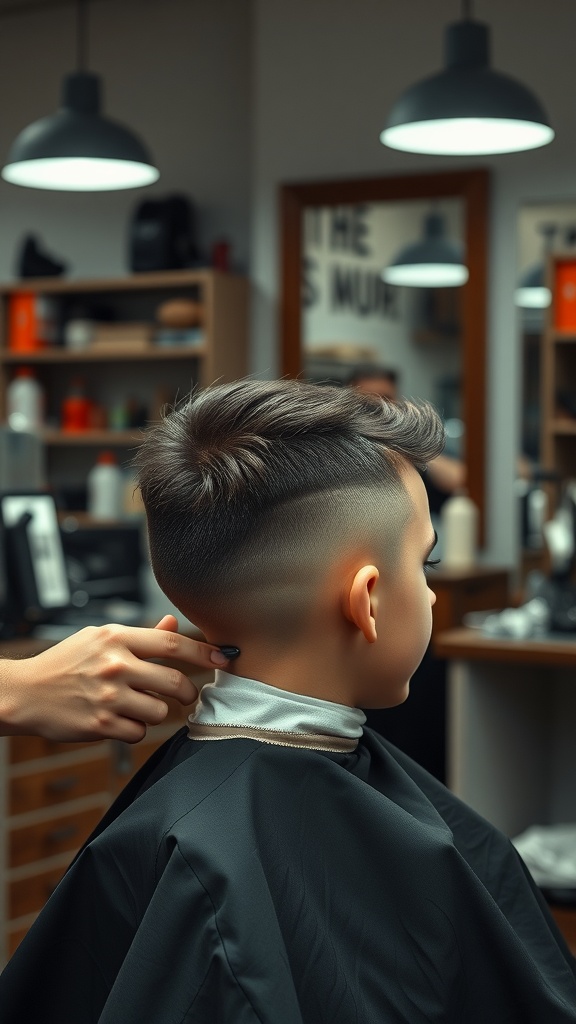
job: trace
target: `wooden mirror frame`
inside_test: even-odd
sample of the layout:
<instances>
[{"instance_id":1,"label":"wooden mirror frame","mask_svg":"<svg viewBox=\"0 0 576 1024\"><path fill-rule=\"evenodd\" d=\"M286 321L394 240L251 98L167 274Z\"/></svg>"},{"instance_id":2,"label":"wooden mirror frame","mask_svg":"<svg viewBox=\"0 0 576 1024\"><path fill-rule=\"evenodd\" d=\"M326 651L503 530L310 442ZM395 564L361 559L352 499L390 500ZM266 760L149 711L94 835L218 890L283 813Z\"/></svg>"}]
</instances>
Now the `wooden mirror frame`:
<instances>
[{"instance_id":1,"label":"wooden mirror frame","mask_svg":"<svg viewBox=\"0 0 576 1024\"><path fill-rule=\"evenodd\" d=\"M319 181L281 185L280 192L281 271L280 317L281 335L281 375L296 377L302 373L301 307L301 277L303 212L306 207L346 205L426 199L460 198L464 205L464 240L469 279L462 288L462 416L465 424L464 457L467 468L467 491L479 508L482 526L484 522L485 496L486 357L488 225L490 175L488 169L478 169L389 177Z\"/></svg>"}]
</instances>

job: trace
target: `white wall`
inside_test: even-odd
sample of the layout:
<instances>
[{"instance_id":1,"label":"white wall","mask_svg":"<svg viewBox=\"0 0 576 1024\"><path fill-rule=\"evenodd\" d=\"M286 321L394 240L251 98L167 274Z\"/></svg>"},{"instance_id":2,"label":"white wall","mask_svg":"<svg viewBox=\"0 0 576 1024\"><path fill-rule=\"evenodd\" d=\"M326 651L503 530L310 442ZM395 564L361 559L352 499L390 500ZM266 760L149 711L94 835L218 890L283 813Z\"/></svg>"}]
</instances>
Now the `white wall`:
<instances>
[{"instance_id":1,"label":"white wall","mask_svg":"<svg viewBox=\"0 0 576 1024\"><path fill-rule=\"evenodd\" d=\"M443 26L459 17L459 5L452 0L409 0L402 4L389 0L256 0L254 105L255 129L253 189L253 273L256 295L254 318L254 370L275 372L278 235L276 225L277 189L279 182L445 169L451 167L491 166L493 173L490 272L488 437L488 559L509 564L515 559L516 530L512 487L519 421L519 351L513 295L516 270L516 214L519 204L527 199L576 196L576 129L574 45L576 34L576 6L569 0L477 0L474 15L492 26L494 66L530 85L548 110L558 134L552 146L530 153L477 159L417 157L386 150L377 140L389 108L403 88L441 68Z\"/></svg>"},{"instance_id":2,"label":"white wall","mask_svg":"<svg viewBox=\"0 0 576 1024\"><path fill-rule=\"evenodd\" d=\"M13 276L15 254L24 232L38 232L47 249L69 261L74 276L100 276L125 272L127 229L133 210L142 199L179 191L188 194L198 205L200 242L206 253L221 235L231 240L235 262L246 269L248 257L251 133L250 103L251 61L251 0L93 0L89 5L89 69L103 75L105 112L129 126L145 140L160 166L161 178L154 187L115 193L69 194L23 189L0 182L0 280ZM75 68L75 12L74 5L0 18L0 158L3 162L12 140L24 126L58 108L62 75Z\"/></svg>"}]
</instances>

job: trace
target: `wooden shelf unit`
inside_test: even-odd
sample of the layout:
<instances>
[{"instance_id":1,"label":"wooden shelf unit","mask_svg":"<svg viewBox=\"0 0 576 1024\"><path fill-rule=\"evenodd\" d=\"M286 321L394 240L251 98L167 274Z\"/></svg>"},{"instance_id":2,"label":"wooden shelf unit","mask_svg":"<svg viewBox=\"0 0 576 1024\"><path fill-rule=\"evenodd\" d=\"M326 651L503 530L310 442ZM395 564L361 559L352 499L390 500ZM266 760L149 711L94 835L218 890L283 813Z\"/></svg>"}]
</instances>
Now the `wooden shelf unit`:
<instances>
[{"instance_id":1,"label":"wooden shelf unit","mask_svg":"<svg viewBox=\"0 0 576 1024\"><path fill-rule=\"evenodd\" d=\"M186 394L194 383L204 386L216 380L226 382L247 374L248 318L248 282L244 277L215 270L180 270L137 274L121 278L74 280L63 278L28 279L0 286L0 422L6 418L6 389L16 366L32 366L46 394L47 428L41 432L46 449L48 483L82 485L94 459L96 446L116 449L120 463L128 462L141 435L140 429L97 429L73 432L58 429L60 405L73 378L85 378L88 396L108 409L131 396L155 418L164 402ZM153 323L156 306L167 299L194 298L201 306L202 339L196 345L154 345L136 351L119 342L117 347L74 349L59 343L31 351L15 351L8 348L8 313L11 296L22 291L56 300L61 334L67 318L78 315L73 308L84 305L104 305L114 320Z\"/></svg>"},{"instance_id":2,"label":"wooden shelf unit","mask_svg":"<svg viewBox=\"0 0 576 1024\"><path fill-rule=\"evenodd\" d=\"M576 259L573 251L551 253L548 259L547 277L552 299L547 311L542 339L541 382L541 462L544 469L556 471L562 480L576 477L576 322L565 325L566 307L564 296L559 293L558 274L563 265L572 264L575 269L574 292L576 296ZM563 406L561 397L563 392L573 401L574 415ZM555 500L554 489L550 487L550 499Z\"/></svg>"},{"instance_id":3,"label":"wooden shelf unit","mask_svg":"<svg viewBox=\"0 0 576 1024\"><path fill-rule=\"evenodd\" d=\"M208 353L206 346L187 346L175 347L151 346L149 350L136 352L121 351L119 345L119 352L101 351L97 349L77 350L63 348L25 353L6 351L0 352L0 364L13 365L29 365L59 363L67 364L97 362L109 362L112 356L115 363L120 362L136 362L205 359Z\"/></svg>"}]
</instances>

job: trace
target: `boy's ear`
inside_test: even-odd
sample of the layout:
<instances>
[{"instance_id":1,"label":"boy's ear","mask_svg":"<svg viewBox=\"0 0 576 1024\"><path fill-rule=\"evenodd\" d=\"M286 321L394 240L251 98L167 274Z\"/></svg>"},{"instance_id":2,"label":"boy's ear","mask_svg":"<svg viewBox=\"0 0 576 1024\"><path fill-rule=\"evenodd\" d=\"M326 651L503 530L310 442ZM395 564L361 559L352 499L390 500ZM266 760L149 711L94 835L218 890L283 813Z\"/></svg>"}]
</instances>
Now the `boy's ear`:
<instances>
[{"instance_id":1,"label":"boy's ear","mask_svg":"<svg viewBox=\"0 0 576 1024\"><path fill-rule=\"evenodd\" d=\"M346 618L354 624L362 633L367 641L373 644L377 639L376 620L378 600L372 591L379 578L379 570L373 565L363 565L355 574L351 584L346 584L346 590L343 596L343 608Z\"/></svg>"}]
</instances>

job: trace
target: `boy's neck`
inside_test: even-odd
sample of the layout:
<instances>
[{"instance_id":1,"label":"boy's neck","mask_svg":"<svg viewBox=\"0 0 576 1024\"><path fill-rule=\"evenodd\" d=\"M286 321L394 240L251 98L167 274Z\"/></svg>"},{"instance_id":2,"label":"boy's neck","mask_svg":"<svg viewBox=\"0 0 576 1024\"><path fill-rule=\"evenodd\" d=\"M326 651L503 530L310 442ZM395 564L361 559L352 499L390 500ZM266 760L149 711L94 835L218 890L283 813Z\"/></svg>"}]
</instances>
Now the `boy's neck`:
<instances>
[{"instance_id":1,"label":"boy's neck","mask_svg":"<svg viewBox=\"0 0 576 1024\"><path fill-rule=\"evenodd\" d=\"M281 689L259 681L217 670L214 682L203 687L199 700L190 719L190 738L203 740L224 739L239 737L251 738L276 745L305 746L311 749L349 751L354 750L361 734L366 715L358 709Z\"/></svg>"},{"instance_id":2,"label":"boy's neck","mask_svg":"<svg viewBox=\"0 0 576 1024\"><path fill-rule=\"evenodd\" d=\"M258 646L247 644L241 648L242 653L230 666L229 671L239 676L260 681L284 691L354 708L356 704L353 693L354 673L350 672L345 661L330 643L324 646L320 638L314 644L281 651L267 649L262 643Z\"/></svg>"}]
</instances>

